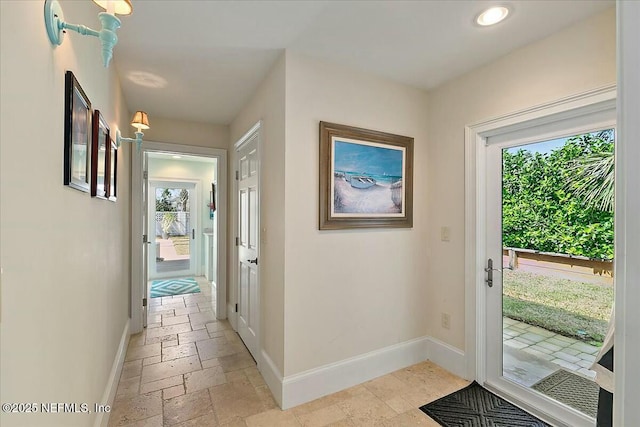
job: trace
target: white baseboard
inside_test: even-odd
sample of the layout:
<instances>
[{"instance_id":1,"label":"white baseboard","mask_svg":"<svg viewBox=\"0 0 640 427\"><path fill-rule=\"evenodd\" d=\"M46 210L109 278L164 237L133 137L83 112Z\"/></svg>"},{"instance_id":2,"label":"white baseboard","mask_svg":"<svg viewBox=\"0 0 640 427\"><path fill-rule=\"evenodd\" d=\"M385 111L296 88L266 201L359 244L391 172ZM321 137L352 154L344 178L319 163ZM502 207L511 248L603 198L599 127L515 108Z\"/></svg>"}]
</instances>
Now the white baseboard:
<instances>
[{"instance_id":1,"label":"white baseboard","mask_svg":"<svg viewBox=\"0 0 640 427\"><path fill-rule=\"evenodd\" d=\"M348 388L426 360L429 360L458 376L465 377L465 353L458 349L432 337L423 337L384 348L297 374L284 377L266 352L261 353L263 362L259 368L264 379L280 407L284 410Z\"/></svg>"},{"instance_id":2,"label":"white baseboard","mask_svg":"<svg viewBox=\"0 0 640 427\"><path fill-rule=\"evenodd\" d=\"M437 339L429 337L427 340L427 355L429 360L454 374L463 378L466 378L466 361L464 352Z\"/></svg>"},{"instance_id":3,"label":"white baseboard","mask_svg":"<svg viewBox=\"0 0 640 427\"><path fill-rule=\"evenodd\" d=\"M261 351L263 363L259 366L259 369L274 398L280 407L282 408L282 400L283 378L281 373L267 353L263 351Z\"/></svg>"},{"instance_id":4,"label":"white baseboard","mask_svg":"<svg viewBox=\"0 0 640 427\"><path fill-rule=\"evenodd\" d=\"M130 336L130 319L127 319L121 338L119 346L113 362L112 367L105 389L103 396L100 403L112 407L115 397L120 377L126 354ZM95 427L107 427L109 420L109 412L98 412L94 424Z\"/></svg>"},{"instance_id":5,"label":"white baseboard","mask_svg":"<svg viewBox=\"0 0 640 427\"><path fill-rule=\"evenodd\" d=\"M282 398L279 402L283 410L311 401L323 396L357 385L375 378L423 361L428 359L430 341L429 337L421 337L361 355L300 373L284 377L281 381ZM268 373L273 377L265 380L273 392L278 390L278 373L276 368L275 373ZM269 359L265 357L266 364L269 365ZM270 380L274 385L269 384Z\"/></svg>"}]
</instances>

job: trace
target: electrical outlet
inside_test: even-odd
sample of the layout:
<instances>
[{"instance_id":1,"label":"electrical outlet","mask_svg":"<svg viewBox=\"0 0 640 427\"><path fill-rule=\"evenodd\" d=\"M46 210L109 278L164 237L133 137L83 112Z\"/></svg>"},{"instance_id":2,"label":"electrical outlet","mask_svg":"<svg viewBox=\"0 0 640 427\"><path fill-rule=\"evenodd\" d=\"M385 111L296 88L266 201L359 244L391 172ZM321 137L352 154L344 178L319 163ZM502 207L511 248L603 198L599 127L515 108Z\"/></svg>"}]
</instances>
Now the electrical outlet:
<instances>
[{"instance_id":1,"label":"electrical outlet","mask_svg":"<svg viewBox=\"0 0 640 427\"><path fill-rule=\"evenodd\" d=\"M450 315L447 313L442 313L441 318L441 324L444 329L450 329Z\"/></svg>"}]
</instances>

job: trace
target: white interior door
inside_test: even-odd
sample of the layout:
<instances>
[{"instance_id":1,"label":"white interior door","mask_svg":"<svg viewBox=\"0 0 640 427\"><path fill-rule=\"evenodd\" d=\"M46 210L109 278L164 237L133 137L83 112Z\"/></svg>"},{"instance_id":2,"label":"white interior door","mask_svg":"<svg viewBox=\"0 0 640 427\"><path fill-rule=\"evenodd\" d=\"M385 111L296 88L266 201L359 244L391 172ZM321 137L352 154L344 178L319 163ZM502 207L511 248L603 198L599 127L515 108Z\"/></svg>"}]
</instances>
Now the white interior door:
<instances>
[{"instance_id":1,"label":"white interior door","mask_svg":"<svg viewBox=\"0 0 640 427\"><path fill-rule=\"evenodd\" d=\"M237 192L238 202L238 216L237 220L238 228L237 262L238 316L238 333L253 356L257 361L258 344L259 306L259 271L258 267L259 257L259 172L258 139L257 134L253 134L248 140L237 149L238 159L238 188Z\"/></svg>"}]
</instances>

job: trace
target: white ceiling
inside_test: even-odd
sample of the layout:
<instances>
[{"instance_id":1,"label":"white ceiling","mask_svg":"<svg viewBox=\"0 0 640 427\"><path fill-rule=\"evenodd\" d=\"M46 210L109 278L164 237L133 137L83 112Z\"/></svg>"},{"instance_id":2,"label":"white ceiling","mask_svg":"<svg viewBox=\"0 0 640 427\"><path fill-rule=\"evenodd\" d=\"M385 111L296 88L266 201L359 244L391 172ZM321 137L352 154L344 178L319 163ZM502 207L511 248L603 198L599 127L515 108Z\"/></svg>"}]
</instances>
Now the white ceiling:
<instances>
[{"instance_id":1,"label":"white ceiling","mask_svg":"<svg viewBox=\"0 0 640 427\"><path fill-rule=\"evenodd\" d=\"M497 2L511 7L512 13L505 21L493 27L482 28L474 24L474 17L485 8L496 3L483 0L371 1L171 1L133 0L134 14L123 17L114 56L129 110L147 110L153 122L153 116L227 125L245 104L283 50L287 49L382 76L418 87L428 89L491 61L517 48L549 35L614 5L614 0L515 0ZM129 78L137 73L152 73L137 84Z\"/></svg>"}]
</instances>

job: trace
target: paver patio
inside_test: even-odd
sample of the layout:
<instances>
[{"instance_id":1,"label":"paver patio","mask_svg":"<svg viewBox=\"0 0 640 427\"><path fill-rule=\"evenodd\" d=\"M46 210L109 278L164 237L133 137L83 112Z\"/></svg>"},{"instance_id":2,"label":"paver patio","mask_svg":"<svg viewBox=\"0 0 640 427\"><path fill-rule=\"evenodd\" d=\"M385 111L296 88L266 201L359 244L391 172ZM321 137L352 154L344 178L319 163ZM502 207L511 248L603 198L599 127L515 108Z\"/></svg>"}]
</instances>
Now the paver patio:
<instances>
[{"instance_id":1,"label":"paver patio","mask_svg":"<svg viewBox=\"0 0 640 427\"><path fill-rule=\"evenodd\" d=\"M571 338L560 335L542 328L504 317L503 322L504 366L505 376L514 376L516 381L527 382L523 385L530 386L555 370L557 366L593 379L596 373L589 369L599 351L599 347Z\"/></svg>"}]
</instances>

